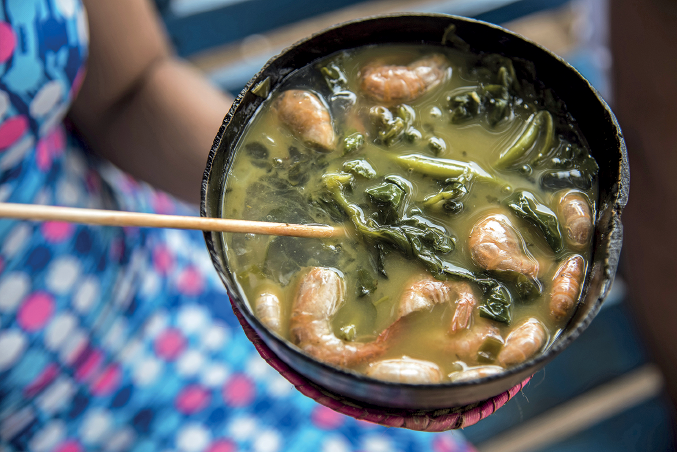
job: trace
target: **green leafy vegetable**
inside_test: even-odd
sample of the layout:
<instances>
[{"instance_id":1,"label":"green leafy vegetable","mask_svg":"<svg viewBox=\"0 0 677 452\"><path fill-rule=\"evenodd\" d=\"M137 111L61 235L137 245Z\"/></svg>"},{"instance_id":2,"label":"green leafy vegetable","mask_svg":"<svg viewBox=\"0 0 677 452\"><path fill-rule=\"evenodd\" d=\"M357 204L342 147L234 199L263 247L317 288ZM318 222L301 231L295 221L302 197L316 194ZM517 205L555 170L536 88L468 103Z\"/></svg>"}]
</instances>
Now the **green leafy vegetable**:
<instances>
[{"instance_id":1,"label":"green leafy vegetable","mask_svg":"<svg viewBox=\"0 0 677 452\"><path fill-rule=\"evenodd\" d=\"M463 205L459 202L469 193L471 186L473 177L473 173L468 170L460 176L454 178L450 178L445 181L445 187L437 194L428 196L423 200L422 205L425 207L430 207L442 203L445 209L454 212L459 210L458 204L460 204L460 208L461 210Z\"/></svg>"},{"instance_id":2,"label":"green leafy vegetable","mask_svg":"<svg viewBox=\"0 0 677 452\"><path fill-rule=\"evenodd\" d=\"M328 247L320 239L313 239L279 236L270 241L264 262L264 272L273 280L284 286L288 285L294 275L302 268L311 265L315 265L333 267L337 265L340 249Z\"/></svg>"},{"instance_id":3,"label":"green leafy vegetable","mask_svg":"<svg viewBox=\"0 0 677 452\"><path fill-rule=\"evenodd\" d=\"M446 145L445 141L441 138L437 137L431 137L428 141L428 147L436 154L434 155L438 155L442 153L446 150Z\"/></svg>"},{"instance_id":4,"label":"green leafy vegetable","mask_svg":"<svg viewBox=\"0 0 677 452\"><path fill-rule=\"evenodd\" d=\"M499 179L492 176L474 162L463 162L455 160L435 158L418 154L402 155L394 157L394 161L403 167L434 178L443 179L453 178L468 173L472 174L477 179L502 185L508 185Z\"/></svg>"},{"instance_id":5,"label":"green leafy vegetable","mask_svg":"<svg viewBox=\"0 0 677 452\"><path fill-rule=\"evenodd\" d=\"M519 89L514 68L511 60L507 58L498 56L494 57L487 56L480 60L480 67L474 69L481 83L479 88L449 97L449 106L451 110L451 122L457 124L484 114L490 126L494 127L503 119L512 115L515 95Z\"/></svg>"},{"instance_id":6,"label":"green leafy vegetable","mask_svg":"<svg viewBox=\"0 0 677 452\"><path fill-rule=\"evenodd\" d=\"M344 147L344 153L346 154L358 151L360 149L364 146L365 140L363 135L359 132L355 132L345 137L343 141Z\"/></svg>"},{"instance_id":7,"label":"green leafy vegetable","mask_svg":"<svg viewBox=\"0 0 677 452\"><path fill-rule=\"evenodd\" d=\"M570 144L559 149L550 161L551 165L555 168L542 174L540 181L542 188L549 190L557 190L565 188L575 188L583 190L589 190L592 186L598 174L599 168L594 158L580 146Z\"/></svg>"},{"instance_id":8,"label":"green leafy vegetable","mask_svg":"<svg viewBox=\"0 0 677 452\"><path fill-rule=\"evenodd\" d=\"M479 363L486 364L493 363L496 359L502 348L504 344L503 340L501 338L494 336L487 336L482 343L478 351L477 358Z\"/></svg>"},{"instance_id":9,"label":"green leafy vegetable","mask_svg":"<svg viewBox=\"0 0 677 452\"><path fill-rule=\"evenodd\" d=\"M451 110L451 122L455 124L478 116L482 108L483 100L476 91L470 91L472 92L457 95L450 98L449 101L449 106Z\"/></svg>"},{"instance_id":10,"label":"green leafy vegetable","mask_svg":"<svg viewBox=\"0 0 677 452\"><path fill-rule=\"evenodd\" d=\"M505 168L514 164L522 158L534 145L539 136L544 136L541 146L537 154L531 161L536 162L540 160L551 148L554 141L554 129L552 117L549 112L542 110L530 117L522 133L509 149L503 152L494 165Z\"/></svg>"},{"instance_id":11,"label":"green leafy vegetable","mask_svg":"<svg viewBox=\"0 0 677 452\"><path fill-rule=\"evenodd\" d=\"M371 179L376 177L376 172L370 164L364 159L358 159L356 160L347 161L343 165L343 170L347 172L357 176L361 176L367 179Z\"/></svg>"},{"instance_id":12,"label":"green leafy vegetable","mask_svg":"<svg viewBox=\"0 0 677 452\"><path fill-rule=\"evenodd\" d=\"M563 242L559 222L555 213L545 205L539 202L532 193L524 191L519 191L506 199L505 203L510 210L517 216L528 221L539 229L543 234L546 241L554 252L559 252L562 248Z\"/></svg>"},{"instance_id":13,"label":"green leafy vegetable","mask_svg":"<svg viewBox=\"0 0 677 452\"><path fill-rule=\"evenodd\" d=\"M269 156L269 152L268 148L264 145L256 141L248 143L244 146L244 151L251 159L251 163L256 167L269 169L272 168L272 162L268 160Z\"/></svg>"},{"instance_id":14,"label":"green leafy vegetable","mask_svg":"<svg viewBox=\"0 0 677 452\"><path fill-rule=\"evenodd\" d=\"M310 179L310 175L318 171L322 171L327 165L326 155L318 155L318 153L304 149L300 149L294 146L288 147L289 157L283 161L282 171L287 170L287 179L290 184L294 186L304 186L306 182Z\"/></svg>"},{"instance_id":15,"label":"green leafy vegetable","mask_svg":"<svg viewBox=\"0 0 677 452\"><path fill-rule=\"evenodd\" d=\"M510 325L512 318L511 312L513 303L511 295L505 286L493 279L480 279L476 281L484 293L483 303L478 308L480 312L480 316L486 318Z\"/></svg>"},{"instance_id":16,"label":"green leafy vegetable","mask_svg":"<svg viewBox=\"0 0 677 452\"><path fill-rule=\"evenodd\" d=\"M444 272L444 265L438 255L451 252L454 248L454 241L448 234L445 228L415 215L398 217L393 221L390 213L378 212L379 217L388 220L392 224L379 224L374 218L368 218L359 206L348 201L343 191L344 187L350 185L352 181L352 176L344 173L331 173L325 175L323 179L325 186L335 201L345 212L352 221L358 233L367 241L373 244L392 247L407 258L420 260L432 274L441 277ZM391 203L390 212L403 201L397 189L403 190L391 181L385 183L393 187L386 187L373 191L371 195L378 205L381 200L386 200L385 205Z\"/></svg>"},{"instance_id":17,"label":"green leafy vegetable","mask_svg":"<svg viewBox=\"0 0 677 452\"><path fill-rule=\"evenodd\" d=\"M378 141L388 146L398 142L411 127L415 118L415 111L409 106L404 104L393 108L392 110L382 106L372 107L369 114L377 131Z\"/></svg>"},{"instance_id":18,"label":"green leafy vegetable","mask_svg":"<svg viewBox=\"0 0 677 452\"><path fill-rule=\"evenodd\" d=\"M400 216L399 212L404 200L405 195L405 191L397 185L389 182L385 182L379 185L367 188L365 192L370 202L376 206L380 222L387 224L395 222Z\"/></svg>"},{"instance_id":19,"label":"green leafy vegetable","mask_svg":"<svg viewBox=\"0 0 677 452\"><path fill-rule=\"evenodd\" d=\"M344 340L350 342L354 341L355 338L357 333L357 329L355 325L353 324L349 324L340 328L340 333L338 336L339 338Z\"/></svg>"},{"instance_id":20,"label":"green leafy vegetable","mask_svg":"<svg viewBox=\"0 0 677 452\"><path fill-rule=\"evenodd\" d=\"M346 90L348 82L342 67L344 56L343 54L339 54L338 56L329 61L326 65L317 67L323 76L327 85L334 93Z\"/></svg>"},{"instance_id":21,"label":"green leafy vegetable","mask_svg":"<svg viewBox=\"0 0 677 452\"><path fill-rule=\"evenodd\" d=\"M517 277L515 281L515 290L520 300L525 301L530 301L541 295L542 291L542 286L540 282L520 273Z\"/></svg>"},{"instance_id":22,"label":"green leafy vegetable","mask_svg":"<svg viewBox=\"0 0 677 452\"><path fill-rule=\"evenodd\" d=\"M359 269L357 273L357 277L358 297L370 295L377 289L378 281L368 270L364 269Z\"/></svg>"},{"instance_id":23,"label":"green leafy vegetable","mask_svg":"<svg viewBox=\"0 0 677 452\"><path fill-rule=\"evenodd\" d=\"M422 139L422 133L418 130L412 127L411 127L406 130L404 135L407 140L411 143L413 143Z\"/></svg>"}]
</instances>

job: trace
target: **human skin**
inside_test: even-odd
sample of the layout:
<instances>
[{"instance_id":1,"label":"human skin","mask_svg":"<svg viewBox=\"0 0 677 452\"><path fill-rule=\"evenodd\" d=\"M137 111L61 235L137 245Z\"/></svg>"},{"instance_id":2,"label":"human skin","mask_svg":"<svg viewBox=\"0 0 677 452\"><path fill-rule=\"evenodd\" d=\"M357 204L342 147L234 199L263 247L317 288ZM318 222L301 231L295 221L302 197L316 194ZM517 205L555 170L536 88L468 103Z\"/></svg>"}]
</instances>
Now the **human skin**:
<instances>
[{"instance_id":1,"label":"human skin","mask_svg":"<svg viewBox=\"0 0 677 452\"><path fill-rule=\"evenodd\" d=\"M220 125L232 102L231 98L213 86L196 70L173 55L157 14L148 0L118 0L114 1L83 0L89 18L90 44L87 73L80 91L70 111L70 118L93 152L107 159L130 174L189 202L199 203L201 181L209 150Z\"/></svg>"}]
</instances>

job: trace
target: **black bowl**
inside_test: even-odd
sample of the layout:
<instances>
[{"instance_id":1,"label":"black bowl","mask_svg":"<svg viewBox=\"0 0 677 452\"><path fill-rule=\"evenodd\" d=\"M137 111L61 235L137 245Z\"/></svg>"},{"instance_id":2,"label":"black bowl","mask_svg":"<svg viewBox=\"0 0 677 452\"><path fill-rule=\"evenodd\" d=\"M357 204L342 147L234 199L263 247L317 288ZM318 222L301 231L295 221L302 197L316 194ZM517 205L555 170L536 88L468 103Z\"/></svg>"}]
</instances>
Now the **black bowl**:
<instances>
[{"instance_id":1,"label":"black bowl","mask_svg":"<svg viewBox=\"0 0 677 452\"><path fill-rule=\"evenodd\" d=\"M600 167L598 211L593 252L580 302L573 317L563 332L545 352L498 375L467 382L422 385L402 384L379 381L314 360L294 346L268 331L253 314L234 279L224 249L222 233L205 232L205 240L215 267L226 287L234 305L267 346L287 365L318 385L346 397L376 406L413 409L431 409L463 406L493 397L518 384L541 368L563 350L585 330L597 313L613 282L622 244L621 212L627 201L629 188L629 172L626 149L619 125L609 107L587 80L565 61L542 47L516 34L495 25L460 17L432 14L398 14L358 20L335 26L297 43L270 60L240 93L227 115L214 141L203 178L201 216L221 217L225 179L233 160L233 150L248 123L264 99L251 92L257 85L267 79L272 90L294 71L318 59L338 51L372 44L424 44L441 45L446 29L455 24L457 34L474 52L497 53L512 58L514 62L556 93L576 120Z\"/></svg>"}]
</instances>

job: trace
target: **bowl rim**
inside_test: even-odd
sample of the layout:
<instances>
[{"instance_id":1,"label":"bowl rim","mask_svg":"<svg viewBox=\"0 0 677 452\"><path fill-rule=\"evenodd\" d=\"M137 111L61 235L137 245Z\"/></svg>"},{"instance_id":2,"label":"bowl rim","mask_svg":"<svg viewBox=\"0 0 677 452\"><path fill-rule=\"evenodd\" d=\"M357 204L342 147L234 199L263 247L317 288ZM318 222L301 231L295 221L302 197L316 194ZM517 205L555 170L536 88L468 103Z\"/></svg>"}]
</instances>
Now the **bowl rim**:
<instances>
[{"instance_id":1,"label":"bowl rim","mask_svg":"<svg viewBox=\"0 0 677 452\"><path fill-rule=\"evenodd\" d=\"M618 121L607 103L596 88L576 69L560 56L528 38L498 25L476 19L441 13L421 13L403 12L367 16L335 24L300 40L282 50L267 61L264 65L249 81L235 99L224 119L210 151L204 173L201 193L200 216L207 216L207 190L215 158L226 128L231 122L248 93L260 82L264 80L263 76L268 68L289 51L327 33L338 30L348 25L388 19L414 17L421 18L430 17L470 23L494 29L539 49L575 75L585 84L607 113L619 144L620 159L619 164L619 184L613 195L614 210L620 220L620 213L627 203L629 192L629 169L626 145ZM599 311L614 279L617 262L609 262L609 256L605 257L604 279L608 282L602 285L601 292L595 295L596 299L591 305L587 313L576 326L553 339L548 347L531 358L498 374L461 382L444 382L433 384L398 383L375 379L355 371L334 366L315 359L290 342L267 329L252 312L244 298L232 292L231 287L224 281L229 295L240 309L244 317L260 336L271 339L281 346L289 350L297 357L313 365L318 365L326 370L369 383L395 388L433 388L438 389L477 386L514 376L531 367L544 365L566 348L585 331ZM588 264L582 292L579 297L576 310L586 297L591 276L594 253ZM613 254L614 243L620 254L620 242L622 238L622 226L619 220L616 229L620 228L620 235L615 242L609 244L606 254ZM210 236L205 231L205 239L209 248L214 246ZM318 55L316 59L324 58L329 55ZM213 264L218 264L212 255ZM596 219L595 228L600 220ZM230 273L230 269L223 270Z\"/></svg>"}]
</instances>

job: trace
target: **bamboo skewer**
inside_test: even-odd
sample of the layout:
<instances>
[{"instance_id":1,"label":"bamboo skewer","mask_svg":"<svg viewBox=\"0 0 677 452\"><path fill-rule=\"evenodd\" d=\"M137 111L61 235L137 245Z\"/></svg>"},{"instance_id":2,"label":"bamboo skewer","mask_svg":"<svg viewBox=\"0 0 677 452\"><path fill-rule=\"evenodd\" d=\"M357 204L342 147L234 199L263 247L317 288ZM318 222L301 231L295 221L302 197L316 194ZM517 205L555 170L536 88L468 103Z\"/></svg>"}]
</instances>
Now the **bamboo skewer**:
<instances>
[{"instance_id":1,"label":"bamboo skewer","mask_svg":"<svg viewBox=\"0 0 677 452\"><path fill-rule=\"evenodd\" d=\"M105 210L9 203L0 203L0 218L9 218L39 221L60 221L65 222L111 226L125 226L199 230L208 231L245 233L313 238L321 238L340 237L345 235L345 231L341 228L317 225L306 225L214 218L127 212Z\"/></svg>"}]
</instances>

